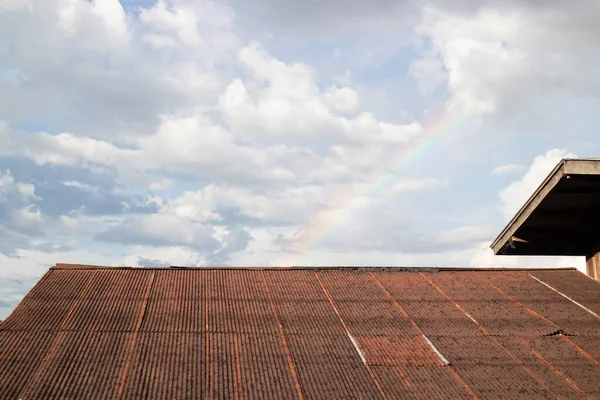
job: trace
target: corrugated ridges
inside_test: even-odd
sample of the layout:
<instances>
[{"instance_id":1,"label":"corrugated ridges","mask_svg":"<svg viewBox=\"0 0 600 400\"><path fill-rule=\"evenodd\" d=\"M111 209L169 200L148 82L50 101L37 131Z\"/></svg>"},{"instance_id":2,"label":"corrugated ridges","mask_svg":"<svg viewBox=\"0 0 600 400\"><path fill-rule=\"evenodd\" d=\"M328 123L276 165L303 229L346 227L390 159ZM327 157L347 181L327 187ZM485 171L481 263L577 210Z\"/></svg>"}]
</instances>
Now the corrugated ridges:
<instances>
[{"instance_id":1,"label":"corrugated ridges","mask_svg":"<svg viewBox=\"0 0 600 400\"><path fill-rule=\"evenodd\" d=\"M141 270L121 270L117 271L105 270L93 271L90 289L86 291L62 328L68 331L128 332L135 330L136 322L144 301L144 296L150 283L153 272Z\"/></svg>"},{"instance_id":2,"label":"corrugated ridges","mask_svg":"<svg viewBox=\"0 0 600 400\"><path fill-rule=\"evenodd\" d=\"M469 386L476 394L481 399L555 399L558 397L540 384L529 375L519 366L513 363L508 363L503 365L480 365L476 364L466 365L457 365L455 368Z\"/></svg>"},{"instance_id":3,"label":"corrugated ridges","mask_svg":"<svg viewBox=\"0 0 600 400\"><path fill-rule=\"evenodd\" d=\"M135 348L131 367L127 377L123 398L199 399L205 397L206 377L206 344L204 335L199 333L181 333L177 332L159 333L140 333Z\"/></svg>"},{"instance_id":4,"label":"corrugated ridges","mask_svg":"<svg viewBox=\"0 0 600 400\"><path fill-rule=\"evenodd\" d=\"M235 300L256 300L267 301L267 295L263 285L261 275L263 271L239 270L241 271L229 270L212 270L208 272L208 295L209 301L214 300L234 299ZM193 273L196 271L189 271Z\"/></svg>"},{"instance_id":5,"label":"corrugated ridges","mask_svg":"<svg viewBox=\"0 0 600 400\"><path fill-rule=\"evenodd\" d=\"M150 300L201 300L205 298L205 293L208 283L208 271L196 270L176 270L167 269L152 271L156 273Z\"/></svg>"},{"instance_id":6,"label":"corrugated ridges","mask_svg":"<svg viewBox=\"0 0 600 400\"><path fill-rule=\"evenodd\" d=\"M299 301L295 302L289 301L283 301L275 302L276 308L283 327L286 333L292 334L319 335L339 335L344 329L337 316L326 299L325 301Z\"/></svg>"},{"instance_id":7,"label":"corrugated ridges","mask_svg":"<svg viewBox=\"0 0 600 400\"><path fill-rule=\"evenodd\" d=\"M116 398L125 362L127 346L131 338L131 334L127 333L101 332L60 332L44 360L40 365L35 375L21 394L20 398L25 399L52 398L90 399L109 398Z\"/></svg>"},{"instance_id":8,"label":"corrugated ridges","mask_svg":"<svg viewBox=\"0 0 600 400\"><path fill-rule=\"evenodd\" d=\"M405 377L412 387L412 391L415 395L415 399L421 399L425 400L432 399L446 399L451 400L468 399L472 399L465 387L458 382L453 376L450 367L412 366L405 366L397 368Z\"/></svg>"},{"instance_id":9,"label":"corrugated ridges","mask_svg":"<svg viewBox=\"0 0 600 400\"><path fill-rule=\"evenodd\" d=\"M414 336L357 336L356 339L369 365L390 366L403 365L428 366L440 366L441 363L439 359L427 344L422 336Z\"/></svg>"},{"instance_id":10,"label":"corrugated ridges","mask_svg":"<svg viewBox=\"0 0 600 400\"><path fill-rule=\"evenodd\" d=\"M386 395L393 399L408 400L417 399L418 393L416 393L414 386L409 383L401 371L395 366L390 366L374 365L371 367L376 378L380 384Z\"/></svg>"},{"instance_id":11,"label":"corrugated ridges","mask_svg":"<svg viewBox=\"0 0 600 400\"><path fill-rule=\"evenodd\" d=\"M292 356L297 369L299 380L306 399L330 399L334 398L363 399L380 399L381 397L375 384L361 360L351 342L347 336L327 336L289 335L288 340Z\"/></svg>"},{"instance_id":12,"label":"corrugated ridges","mask_svg":"<svg viewBox=\"0 0 600 400\"><path fill-rule=\"evenodd\" d=\"M569 334L580 335L594 335L600 332L600 320L565 298L534 281L527 272L513 272L509 273L493 272L485 275L485 279L494 288L504 293L539 315L539 319L546 319L549 326L555 323L554 330L562 329Z\"/></svg>"},{"instance_id":13,"label":"corrugated ridges","mask_svg":"<svg viewBox=\"0 0 600 400\"><path fill-rule=\"evenodd\" d=\"M241 375L240 399L293 399L298 397L279 335L261 334L242 334L237 337L237 344L240 354L239 358Z\"/></svg>"},{"instance_id":14,"label":"corrugated ridges","mask_svg":"<svg viewBox=\"0 0 600 400\"><path fill-rule=\"evenodd\" d=\"M389 335L414 335L418 334L407 319L398 311L381 290L370 278L369 274L363 274L348 272L317 272L325 288L330 294L344 322L352 334L365 336L370 335L376 336Z\"/></svg>"},{"instance_id":15,"label":"corrugated ridges","mask_svg":"<svg viewBox=\"0 0 600 400\"><path fill-rule=\"evenodd\" d=\"M594 280L576 271L566 271L562 272L556 271L535 271L530 273L553 287L572 299L580 303L600 316L600 282Z\"/></svg>"},{"instance_id":16,"label":"corrugated ridges","mask_svg":"<svg viewBox=\"0 0 600 400\"><path fill-rule=\"evenodd\" d=\"M206 310L205 301L207 281L207 271L202 271L165 270L157 271L141 328L145 332L206 332Z\"/></svg>"},{"instance_id":17,"label":"corrugated ridges","mask_svg":"<svg viewBox=\"0 0 600 400\"><path fill-rule=\"evenodd\" d=\"M206 337L207 342L206 347L206 367L207 371L206 386L206 399L238 399L241 391L241 368L239 360L240 356L239 348L236 345L236 335L232 334L207 334Z\"/></svg>"},{"instance_id":18,"label":"corrugated ridges","mask_svg":"<svg viewBox=\"0 0 600 400\"><path fill-rule=\"evenodd\" d=\"M367 335L379 336L386 335L413 335L417 333L406 318L388 302L383 301L367 302L336 301L335 304L339 311L345 323L353 334L366 336Z\"/></svg>"},{"instance_id":19,"label":"corrugated ridges","mask_svg":"<svg viewBox=\"0 0 600 400\"><path fill-rule=\"evenodd\" d=\"M403 308L411 318L428 337L436 335L461 336L482 336L481 330L466 316L432 286L424 277L417 273L405 273L401 274L386 272L374 274L386 289ZM423 274L428 277L434 274Z\"/></svg>"},{"instance_id":20,"label":"corrugated ridges","mask_svg":"<svg viewBox=\"0 0 600 400\"><path fill-rule=\"evenodd\" d=\"M600 332L598 332L596 336L579 336L569 337L569 340L573 341L577 345L598 363L597 365L600 365Z\"/></svg>"},{"instance_id":21,"label":"corrugated ridges","mask_svg":"<svg viewBox=\"0 0 600 400\"><path fill-rule=\"evenodd\" d=\"M451 361L453 366L474 392L485 398L536 398L540 396L550 398L554 397L544 383L538 382L539 376L531 377L531 368L523 364L523 360L517 359L516 361L499 345L491 337L471 337L467 338L453 337L435 337L430 338L435 345Z\"/></svg>"},{"instance_id":22,"label":"corrugated ridges","mask_svg":"<svg viewBox=\"0 0 600 400\"><path fill-rule=\"evenodd\" d=\"M343 271L335 270L333 271L321 271L317 273L330 294L337 301L368 302L380 301L385 302L388 300L385 295L370 278L370 274L357 271Z\"/></svg>"},{"instance_id":23,"label":"corrugated ridges","mask_svg":"<svg viewBox=\"0 0 600 400\"><path fill-rule=\"evenodd\" d=\"M205 309L203 302L199 301L191 301L184 299L153 299L148 302L148 305L141 329L144 332L206 332Z\"/></svg>"},{"instance_id":24,"label":"corrugated ridges","mask_svg":"<svg viewBox=\"0 0 600 400\"><path fill-rule=\"evenodd\" d=\"M135 330L136 321L136 317L139 313L143 302L141 299L137 300L120 300L115 299L99 300L94 300L86 299L79 304L64 326L64 330L69 331L77 331L88 332L92 331L111 332L129 332Z\"/></svg>"},{"instance_id":25,"label":"corrugated ridges","mask_svg":"<svg viewBox=\"0 0 600 400\"><path fill-rule=\"evenodd\" d=\"M489 337L460 337L438 336L429 338L439 350L443 354L451 361L453 365L470 364L493 365L503 365L512 363L509 355Z\"/></svg>"},{"instance_id":26,"label":"corrugated ridges","mask_svg":"<svg viewBox=\"0 0 600 400\"><path fill-rule=\"evenodd\" d=\"M0 373L17 369L23 373L0 377L0 398L37 397L72 398L113 398L122 387L124 398L297 398L300 391L304 398L381 398L377 385L388 398L469 398L469 389L482 398L554 398L556 394L571 398L583 394L598 398L597 383L600 379L600 337L588 312L529 277L531 271L509 272L381 272L374 270L269 270L165 269L52 269L34 288L0 330ZM420 335L421 330L452 366L444 366ZM543 336L561 327L585 336ZM43 301L57 304L42 315L31 305ZM357 342L356 348L345 330L344 323ZM296 372L300 385L296 388L292 371ZM586 305L594 303L588 292ZM502 327L502 315L508 315Z\"/></svg>"},{"instance_id":27,"label":"corrugated ridges","mask_svg":"<svg viewBox=\"0 0 600 400\"><path fill-rule=\"evenodd\" d=\"M263 271L254 271L244 270L240 271L224 270L222 271L208 271L207 301L208 325L208 332L237 333L255 333L259 332L273 334L278 334L277 322L273 313L261 275Z\"/></svg>"},{"instance_id":28,"label":"corrugated ridges","mask_svg":"<svg viewBox=\"0 0 600 400\"><path fill-rule=\"evenodd\" d=\"M431 281L462 307L480 324L492 335L544 335L554 332L555 328L529 314L505 296L489 287L482 281L480 273L458 272L444 272L430 276Z\"/></svg>"},{"instance_id":29,"label":"corrugated ridges","mask_svg":"<svg viewBox=\"0 0 600 400\"><path fill-rule=\"evenodd\" d=\"M230 299L226 300L209 300L208 305L209 332L234 333L245 333L260 332L274 334L278 332L277 324L268 300L241 300Z\"/></svg>"},{"instance_id":30,"label":"corrugated ridges","mask_svg":"<svg viewBox=\"0 0 600 400\"><path fill-rule=\"evenodd\" d=\"M516 356L520 359L523 364L537 376L555 393L562 398L574 398L581 397L583 394L578 385L570 380L559 367L551 363L538 353L532 352L530 347L532 338L502 337L497 339Z\"/></svg>"},{"instance_id":31,"label":"corrugated ridges","mask_svg":"<svg viewBox=\"0 0 600 400\"><path fill-rule=\"evenodd\" d=\"M290 270L288 271L264 271L263 273L267 281L273 298L276 302L283 301L323 301L328 302L327 298L320 287L314 272L305 270Z\"/></svg>"},{"instance_id":32,"label":"corrugated ridges","mask_svg":"<svg viewBox=\"0 0 600 400\"><path fill-rule=\"evenodd\" d=\"M15 310L0 326L0 330L21 330L44 331L56 331L61 325L71 309L76 303L92 273L84 271L77 271L55 270L48 273L42 278L26 296Z\"/></svg>"},{"instance_id":33,"label":"corrugated ridges","mask_svg":"<svg viewBox=\"0 0 600 400\"><path fill-rule=\"evenodd\" d=\"M99 270L93 271L92 282L92 286L93 290L86 291L85 299L92 300L115 300L119 299L128 300L138 300L143 298L146 292L147 286L155 272L141 269L136 270Z\"/></svg>"},{"instance_id":34,"label":"corrugated ridges","mask_svg":"<svg viewBox=\"0 0 600 400\"><path fill-rule=\"evenodd\" d=\"M54 338L55 334L47 332L0 331L0 399L9 399L18 398L18 396L34 374L49 348Z\"/></svg>"},{"instance_id":35,"label":"corrugated ridges","mask_svg":"<svg viewBox=\"0 0 600 400\"><path fill-rule=\"evenodd\" d=\"M554 337L546 337L524 338L524 341L537 353L583 390L587 394L594 397L600 396L600 369L597 364L585 358L571 345L564 340L559 336Z\"/></svg>"}]
</instances>

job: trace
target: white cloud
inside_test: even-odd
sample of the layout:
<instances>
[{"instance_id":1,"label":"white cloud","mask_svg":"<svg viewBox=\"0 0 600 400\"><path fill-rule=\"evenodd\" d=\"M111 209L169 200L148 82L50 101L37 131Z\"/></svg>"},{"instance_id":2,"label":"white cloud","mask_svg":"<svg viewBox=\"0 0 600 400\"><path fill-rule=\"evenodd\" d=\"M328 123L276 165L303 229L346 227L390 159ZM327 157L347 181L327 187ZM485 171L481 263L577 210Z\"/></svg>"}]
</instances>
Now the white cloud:
<instances>
[{"instance_id":1,"label":"white cloud","mask_svg":"<svg viewBox=\"0 0 600 400\"><path fill-rule=\"evenodd\" d=\"M212 237L213 233L213 228L195 221L161 213L156 214L140 215L127 220L121 225L114 226L97 235L97 239L109 242L131 244L170 245L179 245L186 246L190 248L205 249L209 251L213 251L216 244Z\"/></svg>"},{"instance_id":2,"label":"white cloud","mask_svg":"<svg viewBox=\"0 0 600 400\"><path fill-rule=\"evenodd\" d=\"M23 202L32 201L40 201L41 199L35 193L35 186L30 183L16 182L10 170L4 171L0 170L0 201L8 201L10 197L15 196Z\"/></svg>"},{"instance_id":3,"label":"white cloud","mask_svg":"<svg viewBox=\"0 0 600 400\"><path fill-rule=\"evenodd\" d=\"M202 263L214 263L218 264L227 263L231 254L245 249L252 238L245 228L229 221L221 213L221 207L235 204L234 198L226 191L213 187L209 187L196 192L185 192L181 196L159 204L160 208L157 213L136 215L117 221L97 234L95 238L101 241L140 246L154 246L158 248L184 248L197 254L197 260L203 259ZM73 217L64 216L65 223L73 224ZM142 257L151 260L161 258L148 255ZM220 199L229 200L229 203L221 203ZM240 209L241 214L249 211ZM259 199L256 197L250 201Z\"/></svg>"},{"instance_id":4,"label":"white cloud","mask_svg":"<svg viewBox=\"0 0 600 400\"><path fill-rule=\"evenodd\" d=\"M465 226L457 228L451 229L447 231L440 232L437 239L440 243L447 244L451 244L476 243L486 239L491 241L497 232L496 227L486 226Z\"/></svg>"},{"instance_id":5,"label":"white cloud","mask_svg":"<svg viewBox=\"0 0 600 400\"><path fill-rule=\"evenodd\" d=\"M13 12L22 8L26 8L31 9L31 2L27 0L4 0L4 1L0 3L0 12Z\"/></svg>"},{"instance_id":6,"label":"white cloud","mask_svg":"<svg viewBox=\"0 0 600 400\"><path fill-rule=\"evenodd\" d=\"M124 219L120 216L106 216L102 215L98 216L91 216L86 214L85 206L80 209L74 210L67 214L57 216L57 225L53 227L60 234L67 237L71 235L78 237L92 236L108 228L122 223Z\"/></svg>"},{"instance_id":7,"label":"white cloud","mask_svg":"<svg viewBox=\"0 0 600 400\"><path fill-rule=\"evenodd\" d=\"M580 271L585 273L585 258L581 257L560 257L538 256L496 256L489 247L490 243L488 240L477 245L474 250L469 250L469 254L471 258L469 265L473 267L484 268L522 268L526 269L531 268L576 268Z\"/></svg>"},{"instance_id":8,"label":"white cloud","mask_svg":"<svg viewBox=\"0 0 600 400\"><path fill-rule=\"evenodd\" d=\"M129 38L128 26L127 25L126 16L119 0L92 0L93 7L92 11L97 17L101 19L105 26L107 36L111 39L119 41L128 42Z\"/></svg>"},{"instance_id":9,"label":"white cloud","mask_svg":"<svg viewBox=\"0 0 600 400\"><path fill-rule=\"evenodd\" d=\"M145 260L152 260L176 266L201 266L206 265L206 260L198 252L183 246L141 246L137 245L130 248L130 254L123 258L123 264L131 266L143 266Z\"/></svg>"},{"instance_id":10,"label":"white cloud","mask_svg":"<svg viewBox=\"0 0 600 400\"><path fill-rule=\"evenodd\" d=\"M17 249L29 247L31 238L41 234L43 230L44 217L39 208L39 203L43 200L35 194L35 185L28 183L16 182L10 170L4 171L0 170L0 235L4 238L0 242L0 254L9 255L14 255Z\"/></svg>"},{"instance_id":11,"label":"white cloud","mask_svg":"<svg viewBox=\"0 0 600 400\"><path fill-rule=\"evenodd\" d=\"M211 225L217 229L222 226L229 226L235 230L237 224L243 223L247 226L256 227L271 226L269 227L294 226L306 222L314 212L324 207L332 192L320 186L307 186L291 187L287 189L257 187L255 191L249 188L220 186L211 184L197 191L187 191L165 202L160 208L160 213L165 215L199 224Z\"/></svg>"},{"instance_id":12,"label":"white cloud","mask_svg":"<svg viewBox=\"0 0 600 400\"><path fill-rule=\"evenodd\" d=\"M197 27L197 21L193 9L186 7L167 7L166 1L160 0L152 7L148 9L143 9L140 13L140 21L145 24L151 25L156 31L165 31L165 35L154 34L151 36L146 36L146 40L155 45L159 44L174 43L172 32L184 45L191 46L201 45L203 41L199 34Z\"/></svg>"},{"instance_id":13,"label":"white cloud","mask_svg":"<svg viewBox=\"0 0 600 400\"><path fill-rule=\"evenodd\" d=\"M562 149L553 149L542 155L536 156L526 172L522 178L511 183L500 192L500 208L506 221L510 220L515 214L520 209L562 158L576 158L575 154Z\"/></svg>"},{"instance_id":14,"label":"white cloud","mask_svg":"<svg viewBox=\"0 0 600 400\"><path fill-rule=\"evenodd\" d=\"M118 0L87 1L81 0L30 0L30 8L22 7L10 12L0 10L0 35L5 43L0 48L0 76L5 76L4 69L10 66L10 79L0 79L0 120L21 121L39 117L42 106L45 115L52 115L60 131L73 131L73 126L85 128L85 136L114 139L123 135L142 135L147 131L153 131L162 114L199 107L214 107L215 100L228 80L225 71L216 69L214 65L228 62L239 46L237 37L231 31L231 11L226 6L211 2L182 1L178 0L167 2L167 10L185 16L188 9L193 11L196 33L204 39L202 47L191 51L182 45L167 49L153 49L144 42L146 36L161 34L167 40L178 41L177 32L161 30L159 21L148 23L141 22L139 17L152 8L136 7L126 14ZM16 53L6 49L20 49Z\"/></svg>"},{"instance_id":15,"label":"white cloud","mask_svg":"<svg viewBox=\"0 0 600 400\"><path fill-rule=\"evenodd\" d=\"M371 112L363 111L350 117L339 116L336 111L349 112L356 108L360 100L356 92L348 87L326 89L322 93L317 84L316 73L309 66L299 63L287 64L273 57L258 42L253 42L239 51L239 61L252 73L254 80L245 83L240 79L235 79L228 87L220 99L220 105L228 123L235 134L244 135L269 134L281 141L289 141L300 138L318 140L329 143L333 141L351 141L371 144L380 142L397 143L405 142L421 133L422 127L416 122L405 125L400 125L378 121Z\"/></svg>"},{"instance_id":16,"label":"white cloud","mask_svg":"<svg viewBox=\"0 0 600 400\"><path fill-rule=\"evenodd\" d=\"M153 190L164 190L169 188L173 185L173 181L165 178L160 180L152 182L150 185L150 189Z\"/></svg>"},{"instance_id":17,"label":"white cloud","mask_svg":"<svg viewBox=\"0 0 600 400\"><path fill-rule=\"evenodd\" d=\"M492 174L495 175L499 176L513 174L523 172L527 169L527 166L516 164L508 164L504 165L500 165L496 167L492 170Z\"/></svg>"},{"instance_id":18,"label":"white cloud","mask_svg":"<svg viewBox=\"0 0 600 400\"><path fill-rule=\"evenodd\" d=\"M62 184L66 186L78 188L82 190L89 191L89 192L98 193L100 189L99 186L94 186L86 184L81 182L75 181L63 181Z\"/></svg>"},{"instance_id":19,"label":"white cloud","mask_svg":"<svg viewBox=\"0 0 600 400\"><path fill-rule=\"evenodd\" d=\"M396 192L411 192L420 191L429 188L446 185L446 183L434 178L427 178L420 180L407 180L395 182L391 187L391 191Z\"/></svg>"},{"instance_id":20,"label":"white cloud","mask_svg":"<svg viewBox=\"0 0 600 400\"><path fill-rule=\"evenodd\" d=\"M446 71L444 70L444 66L438 58L431 56L426 56L425 58L419 59L413 62L410 67L410 73L417 81L422 94L427 95L434 91L439 86L445 82L446 78Z\"/></svg>"},{"instance_id":21,"label":"white cloud","mask_svg":"<svg viewBox=\"0 0 600 400\"><path fill-rule=\"evenodd\" d=\"M286 156L290 151L285 148L262 149L238 146L227 131L202 117L192 118L168 118L164 120L155 135L138 138L135 142L137 148L122 148L106 141L64 133L53 135L42 132L30 135L23 135L0 128L0 142L5 144L0 150L0 155L28 157L41 165L45 164L82 167L92 170L115 171L123 181L134 182L154 180L148 173L158 171L177 173L189 173L210 178L235 179L251 179L263 181L276 180L288 180L295 175L292 171L274 164L275 158L267 158L273 153L274 157ZM223 162L231 159L236 159L236 163Z\"/></svg>"},{"instance_id":22,"label":"white cloud","mask_svg":"<svg viewBox=\"0 0 600 400\"><path fill-rule=\"evenodd\" d=\"M447 81L452 105L468 113L497 114L518 113L531 110L532 103L540 103L567 93L577 96L600 98L600 80L595 72L600 67L600 53L598 49L598 25L594 22L600 14L600 3L596 1L587 2L580 7L572 8L566 3L552 2L541 4L508 1L503 3L482 3L469 9L454 6L454 2L426 8L416 31L431 42L424 59L413 62L413 68L422 82L435 83L439 68L430 62L432 54L440 57L447 75Z\"/></svg>"},{"instance_id":23,"label":"white cloud","mask_svg":"<svg viewBox=\"0 0 600 400\"><path fill-rule=\"evenodd\" d=\"M35 205L31 204L30 205L20 208L15 215L15 220L24 226L32 226L38 224L42 222L42 216L40 211Z\"/></svg>"},{"instance_id":24,"label":"white cloud","mask_svg":"<svg viewBox=\"0 0 600 400\"><path fill-rule=\"evenodd\" d=\"M328 106L338 111L345 112L349 112L355 110L359 103L359 96L357 92L352 89L348 87L343 87L339 88L335 87L330 87L323 93L323 97Z\"/></svg>"}]
</instances>

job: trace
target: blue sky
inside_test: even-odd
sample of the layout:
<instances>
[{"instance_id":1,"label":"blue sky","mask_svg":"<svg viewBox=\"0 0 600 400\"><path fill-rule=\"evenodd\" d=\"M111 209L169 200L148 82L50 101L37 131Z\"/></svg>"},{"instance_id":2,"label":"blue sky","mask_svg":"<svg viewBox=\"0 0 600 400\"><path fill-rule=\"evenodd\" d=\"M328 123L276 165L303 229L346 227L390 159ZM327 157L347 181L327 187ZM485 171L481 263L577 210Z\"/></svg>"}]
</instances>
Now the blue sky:
<instances>
[{"instance_id":1,"label":"blue sky","mask_svg":"<svg viewBox=\"0 0 600 400\"><path fill-rule=\"evenodd\" d=\"M400 1L227 1L7 0L0 5L0 237L0 320L48 268L58 262L116 265L409 265L547 267L584 265L580 258L495 258L487 246L557 162L565 156L597 157L600 89L599 1L582 2L577 8L560 2L431 0L426 2ZM457 121L468 122L407 164L402 158L408 149L427 144L430 123L437 121L448 127ZM403 164L388 184L370 190L389 170Z\"/></svg>"}]
</instances>

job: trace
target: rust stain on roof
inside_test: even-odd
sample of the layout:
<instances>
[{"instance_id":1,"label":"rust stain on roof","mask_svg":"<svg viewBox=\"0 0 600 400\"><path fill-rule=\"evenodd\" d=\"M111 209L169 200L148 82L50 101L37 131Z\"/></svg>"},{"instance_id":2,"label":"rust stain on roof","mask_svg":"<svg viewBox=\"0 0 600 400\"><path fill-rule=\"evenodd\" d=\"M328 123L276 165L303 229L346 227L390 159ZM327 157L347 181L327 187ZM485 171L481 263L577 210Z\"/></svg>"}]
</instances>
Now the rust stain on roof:
<instances>
[{"instance_id":1,"label":"rust stain on roof","mask_svg":"<svg viewBox=\"0 0 600 400\"><path fill-rule=\"evenodd\" d=\"M600 320L580 306L600 313L600 284L573 270L487 270L380 268L173 268L151 269L58 264L45 275L0 326L0 399L68 398L123 398L258 399L378 399L547 398L600 397ZM547 283L551 289L531 278L530 274Z\"/></svg>"}]
</instances>

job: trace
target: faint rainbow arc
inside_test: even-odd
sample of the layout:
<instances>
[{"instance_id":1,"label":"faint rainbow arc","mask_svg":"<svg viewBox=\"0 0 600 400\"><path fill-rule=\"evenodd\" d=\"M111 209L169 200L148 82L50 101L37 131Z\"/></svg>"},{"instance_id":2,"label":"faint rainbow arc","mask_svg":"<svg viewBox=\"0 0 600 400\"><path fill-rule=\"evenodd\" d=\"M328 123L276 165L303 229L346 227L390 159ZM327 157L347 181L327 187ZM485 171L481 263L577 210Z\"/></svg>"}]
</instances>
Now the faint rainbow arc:
<instances>
[{"instance_id":1,"label":"faint rainbow arc","mask_svg":"<svg viewBox=\"0 0 600 400\"><path fill-rule=\"evenodd\" d=\"M396 157L400 160L391 168L385 168L385 172L364 188L356 192L351 188L337 192L329 203L331 209L331 205L342 199L341 205L336 207L334 218L325 219L320 213L308 224L307 234L303 240L299 250L296 254L298 261L290 264L295 265L301 264L302 260L310 251L315 249L337 230L342 227L345 222L351 219L350 213L359 199L372 194L392 183L405 167L426 154L430 150L447 138L460 131L469 121L468 117L451 118L445 115L428 125L424 128L425 133L417 143L401 150Z\"/></svg>"}]
</instances>

